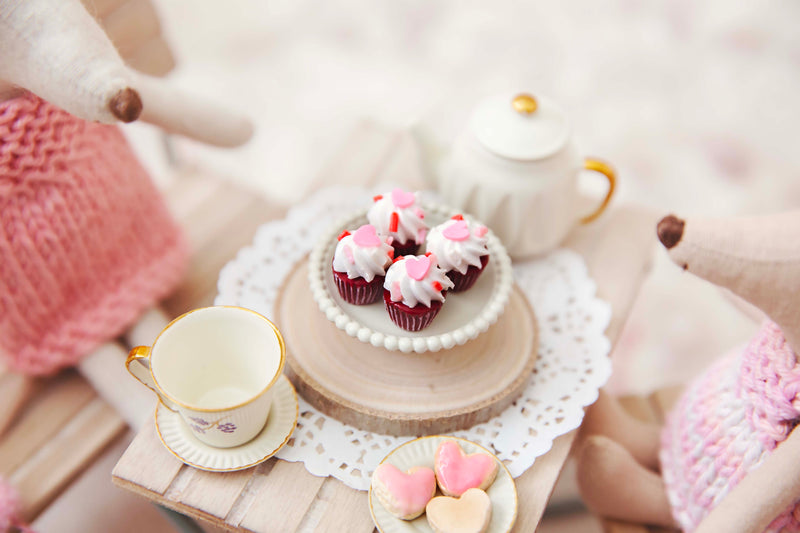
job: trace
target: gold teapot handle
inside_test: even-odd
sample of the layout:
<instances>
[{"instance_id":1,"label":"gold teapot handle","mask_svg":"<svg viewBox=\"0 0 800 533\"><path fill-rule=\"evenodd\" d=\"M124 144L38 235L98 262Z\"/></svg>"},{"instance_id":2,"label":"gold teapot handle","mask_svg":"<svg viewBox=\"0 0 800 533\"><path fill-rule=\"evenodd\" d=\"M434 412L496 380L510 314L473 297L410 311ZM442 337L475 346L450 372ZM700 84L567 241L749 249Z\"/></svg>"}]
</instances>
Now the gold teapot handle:
<instances>
[{"instance_id":1,"label":"gold teapot handle","mask_svg":"<svg viewBox=\"0 0 800 533\"><path fill-rule=\"evenodd\" d=\"M580 219L581 224L589 224L598 218L606 209L616 189L616 174L612 167L602 161L590 158L586 158L584 162L584 169L597 172L605 176L610 184L606 195L599 207L592 213Z\"/></svg>"}]
</instances>

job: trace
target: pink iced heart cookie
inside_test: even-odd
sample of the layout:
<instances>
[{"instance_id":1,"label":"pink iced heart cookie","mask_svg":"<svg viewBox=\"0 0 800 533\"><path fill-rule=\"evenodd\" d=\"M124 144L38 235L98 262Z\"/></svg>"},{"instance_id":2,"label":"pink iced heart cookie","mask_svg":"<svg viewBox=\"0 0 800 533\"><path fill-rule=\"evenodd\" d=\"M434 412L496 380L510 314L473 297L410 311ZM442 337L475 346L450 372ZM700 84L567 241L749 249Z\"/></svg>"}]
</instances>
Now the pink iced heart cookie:
<instances>
[{"instance_id":1,"label":"pink iced heart cookie","mask_svg":"<svg viewBox=\"0 0 800 533\"><path fill-rule=\"evenodd\" d=\"M497 461L491 456L485 453L465 454L457 442L448 440L441 443L438 447L435 454L435 472L439 487L445 495L458 497L471 488L487 489L495 479L498 469Z\"/></svg>"},{"instance_id":2,"label":"pink iced heart cookie","mask_svg":"<svg viewBox=\"0 0 800 533\"><path fill-rule=\"evenodd\" d=\"M369 224L365 224L358 228L353 235L353 240L356 245L363 247L376 247L381 245L381 241L377 234L375 227Z\"/></svg>"},{"instance_id":3,"label":"pink iced heart cookie","mask_svg":"<svg viewBox=\"0 0 800 533\"><path fill-rule=\"evenodd\" d=\"M385 463L378 466L372 475L372 490L386 510L396 517L406 520L415 518L423 513L428 503L436 492L436 482L434 472L428 467L415 467L404 473L393 465Z\"/></svg>"},{"instance_id":4,"label":"pink iced heart cookie","mask_svg":"<svg viewBox=\"0 0 800 533\"><path fill-rule=\"evenodd\" d=\"M442 233L445 238L454 241L463 241L469 238L470 235L466 220L457 220L445 228Z\"/></svg>"},{"instance_id":5,"label":"pink iced heart cookie","mask_svg":"<svg viewBox=\"0 0 800 533\"><path fill-rule=\"evenodd\" d=\"M405 208L410 206L414 203L415 199L415 195L411 192L407 192L399 188L394 188L391 193L391 198L393 205L399 208Z\"/></svg>"},{"instance_id":6,"label":"pink iced heart cookie","mask_svg":"<svg viewBox=\"0 0 800 533\"><path fill-rule=\"evenodd\" d=\"M491 501L488 495L480 489L473 488L468 490L458 499L445 496L433 498L426 507L426 517L429 524L435 533L484 533L488 527L491 517Z\"/></svg>"},{"instance_id":7,"label":"pink iced heart cookie","mask_svg":"<svg viewBox=\"0 0 800 533\"><path fill-rule=\"evenodd\" d=\"M413 256L405 258L405 265L407 274L413 279L419 281L424 279L431 267L431 259L427 256Z\"/></svg>"}]
</instances>

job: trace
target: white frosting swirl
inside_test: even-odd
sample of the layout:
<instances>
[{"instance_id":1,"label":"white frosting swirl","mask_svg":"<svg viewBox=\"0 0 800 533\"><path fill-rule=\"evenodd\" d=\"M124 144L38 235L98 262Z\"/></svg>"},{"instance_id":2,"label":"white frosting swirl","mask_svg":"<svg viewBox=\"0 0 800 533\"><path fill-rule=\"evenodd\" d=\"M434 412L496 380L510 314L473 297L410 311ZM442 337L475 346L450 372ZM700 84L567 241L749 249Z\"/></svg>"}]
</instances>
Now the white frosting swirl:
<instances>
[{"instance_id":1,"label":"white frosting swirl","mask_svg":"<svg viewBox=\"0 0 800 533\"><path fill-rule=\"evenodd\" d=\"M346 273L349 279L363 278L370 283L375 277L384 275L387 267L392 261L390 253L394 249L382 239L378 246L360 246L355 243L353 235L347 235L337 242L332 265L334 270L338 272Z\"/></svg>"},{"instance_id":2,"label":"white frosting swirl","mask_svg":"<svg viewBox=\"0 0 800 533\"><path fill-rule=\"evenodd\" d=\"M391 192L387 192L371 206L367 213L368 222L376 228L379 235L391 236L400 244L405 244L411 239L417 244L423 244L429 226L424 222L424 212L417 201L417 194L413 192L415 201L406 207L398 207L394 205ZM392 213L397 213L398 218L397 231L390 231Z\"/></svg>"},{"instance_id":3,"label":"white frosting swirl","mask_svg":"<svg viewBox=\"0 0 800 533\"><path fill-rule=\"evenodd\" d=\"M451 288L455 285L446 275L445 271L439 268L433 260L426 274L421 280L416 280L409 275L406 268L405 262L410 256L406 256L391 265L387 271L384 283L384 288L392 293L392 300L396 301L394 292L396 291L395 282L399 289L402 303L412 308L420 304L430 307L433 301L444 302L445 298L443 291ZM437 281L441 289L437 290L434 285ZM423 256L415 256L418 258Z\"/></svg>"},{"instance_id":4,"label":"white frosting swirl","mask_svg":"<svg viewBox=\"0 0 800 533\"><path fill-rule=\"evenodd\" d=\"M470 222L465 220L469 236L463 240L453 240L445 236L445 230L461 221L451 219L431 229L426 239L426 251L431 252L436 255L440 267L446 271L455 270L462 274L466 273L469 266L481 267L481 257L489 254L487 246L488 239L487 234L477 230L485 227L479 224Z\"/></svg>"}]
</instances>

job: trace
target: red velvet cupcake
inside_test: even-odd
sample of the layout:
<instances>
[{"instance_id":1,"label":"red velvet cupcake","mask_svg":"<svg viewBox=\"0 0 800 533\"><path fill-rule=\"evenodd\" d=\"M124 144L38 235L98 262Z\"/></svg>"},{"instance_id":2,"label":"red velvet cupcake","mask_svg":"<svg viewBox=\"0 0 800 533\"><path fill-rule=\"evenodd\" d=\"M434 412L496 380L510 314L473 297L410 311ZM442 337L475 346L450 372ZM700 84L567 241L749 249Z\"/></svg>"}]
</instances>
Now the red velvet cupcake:
<instances>
[{"instance_id":1,"label":"red velvet cupcake","mask_svg":"<svg viewBox=\"0 0 800 533\"><path fill-rule=\"evenodd\" d=\"M395 257L416 254L419 246L425 242L428 227L424 219L426 215L418 202L416 194L395 187L391 192L374 197L374 202L367 213L367 218L370 224L374 226L381 237L392 237L391 244L395 250Z\"/></svg>"},{"instance_id":2,"label":"red velvet cupcake","mask_svg":"<svg viewBox=\"0 0 800 533\"><path fill-rule=\"evenodd\" d=\"M453 292L464 291L472 287L488 263L489 259L488 240L487 236L488 230L485 226L465 220L462 215L456 215L451 219L431 229L426 242L426 249L436 255L439 267L446 271L454 285Z\"/></svg>"},{"instance_id":3,"label":"red velvet cupcake","mask_svg":"<svg viewBox=\"0 0 800 533\"><path fill-rule=\"evenodd\" d=\"M431 254L420 256L405 256L395 261L386 272L383 297L385 306L390 317L397 326L409 331L416 332L428 327L441 309L447 289L452 288L453 284L444 271L436 265L436 257Z\"/></svg>"},{"instance_id":4,"label":"red velvet cupcake","mask_svg":"<svg viewBox=\"0 0 800 533\"><path fill-rule=\"evenodd\" d=\"M345 231L340 235L332 263L332 269L333 277L340 295L346 302L356 305L365 305L373 303L379 299L387 266L391 264L394 252L391 246L387 243L387 239L383 239L378 236L374 227L370 225L363 225L352 233Z\"/></svg>"}]
</instances>

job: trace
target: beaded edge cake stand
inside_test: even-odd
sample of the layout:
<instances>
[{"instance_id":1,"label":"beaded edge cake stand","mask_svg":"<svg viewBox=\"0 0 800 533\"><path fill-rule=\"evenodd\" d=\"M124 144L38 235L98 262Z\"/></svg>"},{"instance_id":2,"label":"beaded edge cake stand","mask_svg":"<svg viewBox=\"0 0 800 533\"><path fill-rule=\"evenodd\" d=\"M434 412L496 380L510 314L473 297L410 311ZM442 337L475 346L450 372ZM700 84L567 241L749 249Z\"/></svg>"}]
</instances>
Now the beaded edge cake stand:
<instances>
[{"instance_id":1,"label":"beaded edge cake stand","mask_svg":"<svg viewBox=\"0 0 800 533\"><path fill-rule=\"evenodd\" d=\"M417 333L404 331L392 324L381 304L358 306L348 304L340 297L331 276L331 263L338 240L337 236L344 230L352 230L367 222L367 209L361 209L337 223L332 225L311 250L308 261L308 277L310 290L322 313L340 329L362 342L394 351L425 353L429 351L434 352L464 344L488 330L505 310L513 280L511 261L505 248L497 237L490 230L487 235L487 244L490 260L474 287L460 293L449 293L443 309L429 327ZM448 206L428 203L423 205L427 222L432 227L449 219L461 212ZM479 223L467 214L466 219Z\"/></svg>"}]
</instances>

